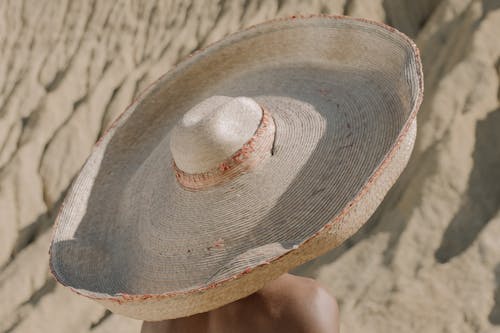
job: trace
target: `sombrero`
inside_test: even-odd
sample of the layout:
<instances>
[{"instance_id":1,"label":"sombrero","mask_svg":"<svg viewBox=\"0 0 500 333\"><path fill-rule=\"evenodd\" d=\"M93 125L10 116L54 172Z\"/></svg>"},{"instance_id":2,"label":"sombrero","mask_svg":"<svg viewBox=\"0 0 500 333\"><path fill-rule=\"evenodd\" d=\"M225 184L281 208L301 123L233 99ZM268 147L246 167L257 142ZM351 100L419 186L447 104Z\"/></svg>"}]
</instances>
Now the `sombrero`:
<instances>
[{"instance_id":1,"label":"sombrero","mask_svg":"<svg viewBox=\"0 0 500 333\"><path fill-rule=\"evenodd\" d=\"M405 167L411 153L416 133L416 114L422 99L423 89L421 65L416 45L405 35L383 24L345 17L311 16L271 21L231 35L184 60L145 91L114 123L96 145L69 190L57 219L50 251L50 267L57 280L77 293L96 300L114 312L144 320L159 320L186 316L210 310L251 294L276 277L340 244L358 230L372 214Z\"/></svg>"}]
</instances>

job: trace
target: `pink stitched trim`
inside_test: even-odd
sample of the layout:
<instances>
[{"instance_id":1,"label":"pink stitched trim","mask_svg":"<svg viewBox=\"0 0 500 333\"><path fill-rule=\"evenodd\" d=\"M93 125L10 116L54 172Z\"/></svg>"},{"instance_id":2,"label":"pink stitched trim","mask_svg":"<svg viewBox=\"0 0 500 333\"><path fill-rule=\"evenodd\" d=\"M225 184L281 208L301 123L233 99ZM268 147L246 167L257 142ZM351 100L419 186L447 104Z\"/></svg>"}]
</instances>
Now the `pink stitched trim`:
<instances>
[{"instance_id":1,"label":"pink stitched trim","mask_svg":"<svg viewBox=\"0 0 500 333\"><path fill-rule=\"evenodd\" d=\"M230 157L218 164L218 166L206 172L193 174L185 172L178 168L173 160L173 167L177 181L186 189L191 190L202 190L212 186L220 184L232 179L253 168L270 155L274 142L275 126L271 115L264 107L263 110L261 121L254 135L237 151Z\"/></svg>"}]
</instances>

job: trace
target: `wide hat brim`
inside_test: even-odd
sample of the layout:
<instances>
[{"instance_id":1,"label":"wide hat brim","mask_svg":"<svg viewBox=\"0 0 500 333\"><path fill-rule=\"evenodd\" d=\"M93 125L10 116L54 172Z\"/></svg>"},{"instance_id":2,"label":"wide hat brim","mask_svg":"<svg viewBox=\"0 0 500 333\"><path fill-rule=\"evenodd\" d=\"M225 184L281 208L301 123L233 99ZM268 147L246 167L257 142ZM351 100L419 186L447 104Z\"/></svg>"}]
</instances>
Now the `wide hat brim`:
<instances>
[{"instance_id":1,"label":"wide hat brim","mask_svg":"<svg viewBox=\"0 0 500 333\"><path fill-rule=\"evenodd\" d=\"M421 65L416 45L405 35L383 24L345 17L314 16L268 22L232 35L191 56L158 80L120 116L96 145L70 189L57 218L50 254L51 271L59 282L80 294L96 300L115 312L142 320L160 320L185 316L210 310L246 296L261 288L266 282L340 244L358 230L375 210L406 165L411 153L416 133L416 114L424 92ZM169 145L169 132L185 112L201 101L214 95L251 97L272 114L276 129L273 154L254 169L222 184L198 191L192 191L180 186L175 177Z\"/></svg>"}]
</instances>

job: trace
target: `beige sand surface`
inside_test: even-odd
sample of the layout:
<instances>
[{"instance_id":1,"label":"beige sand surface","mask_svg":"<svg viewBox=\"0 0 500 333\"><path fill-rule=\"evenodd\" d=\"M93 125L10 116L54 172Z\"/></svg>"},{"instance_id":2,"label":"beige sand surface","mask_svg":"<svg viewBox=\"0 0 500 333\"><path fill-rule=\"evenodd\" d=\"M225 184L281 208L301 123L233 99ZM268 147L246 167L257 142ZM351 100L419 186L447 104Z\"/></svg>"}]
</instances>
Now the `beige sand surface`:
<instances>
[{"instance_id":1,"label":"beige sand surface","mask_svg":"<svg viewBox=\"0 0 500 333\"><path fill-rule=\"evenodd\" d=\"M500 332L500 0L346 0L302 1L296 0L174 1L0 0L0 332L138 332L139 322L109 314L97 304L72 294L54 283L48 272L48 243L51 223L66 189L101 133L141 90L189 53L239 29L273 18L302 13L332 13L366 17L387 22L416 39L423 56L426 92L419 118L418 140L410 165L370 222L351 240L340 248L298 269L299 273L320 279L340 299L342 332Z\"/></svg>"}]
</instances>

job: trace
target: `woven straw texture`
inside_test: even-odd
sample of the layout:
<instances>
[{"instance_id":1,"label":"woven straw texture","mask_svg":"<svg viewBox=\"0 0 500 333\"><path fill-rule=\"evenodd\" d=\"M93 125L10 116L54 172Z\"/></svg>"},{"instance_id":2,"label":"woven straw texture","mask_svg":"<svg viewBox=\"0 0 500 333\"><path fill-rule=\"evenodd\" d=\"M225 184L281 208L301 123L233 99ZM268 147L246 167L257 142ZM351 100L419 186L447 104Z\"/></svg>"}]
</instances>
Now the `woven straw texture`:
<instances>
[{"instance_id":1,"label":"woven straw texture","mask_svg":"<svg viewBox=\"0 0 500 333\"><path fill-rule=\"evenodd\" d=\"M403 169L410 155L416 132L415 114L422 99L421 64L414 44L402 34L379 24L341 17L313 17L270 22L233 35L190 57L150 87L117 121L96 146L70 190L59 215L51 247L51 268L57 279L80 294L96 299L112 310L139 319L156 320L179 317L209 310L250 294L278 275L338 245L358 230L374 211ZM171 130L186 111L213 95L251 97L272 114L276 132L272 155L250 171L221 184L198 191L188 191L177 182L169 146Z\"/></svg>"}]
</instances>

